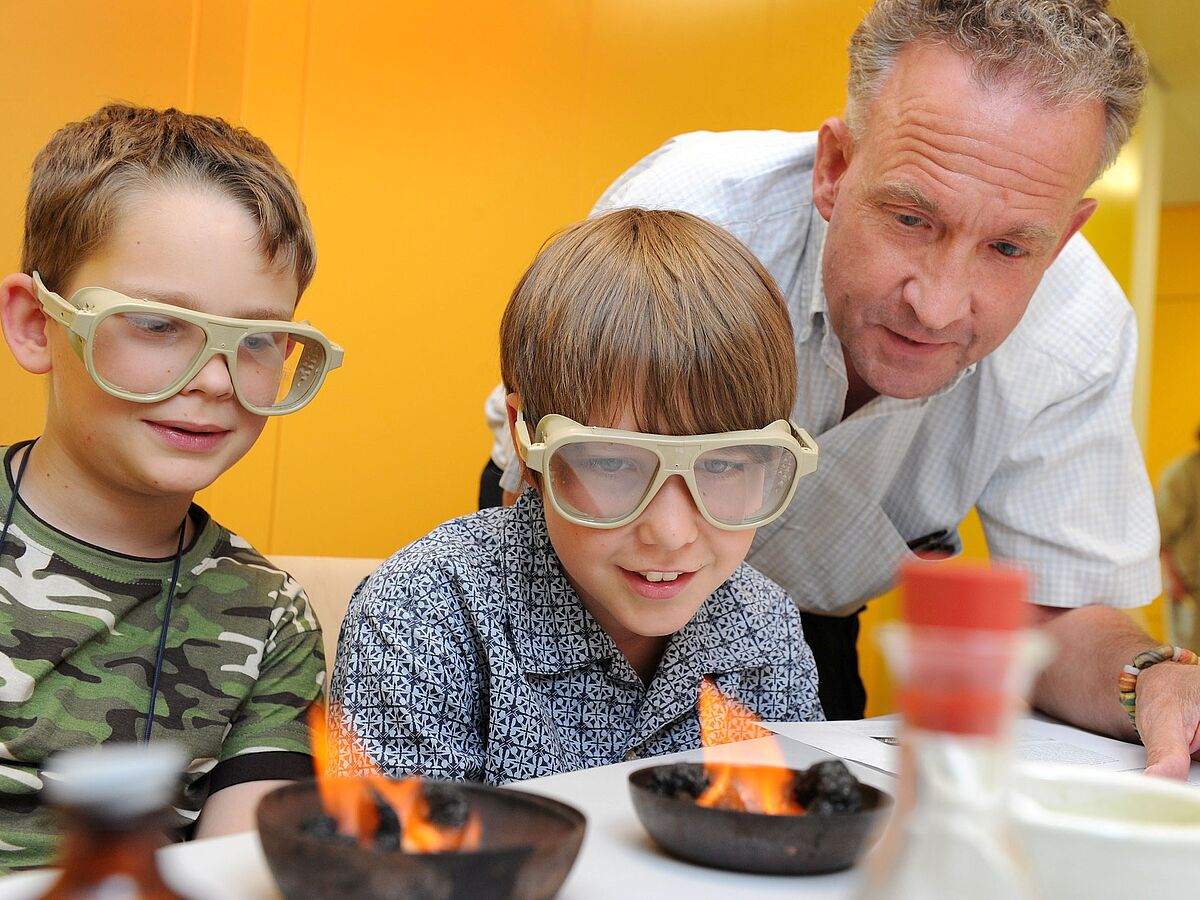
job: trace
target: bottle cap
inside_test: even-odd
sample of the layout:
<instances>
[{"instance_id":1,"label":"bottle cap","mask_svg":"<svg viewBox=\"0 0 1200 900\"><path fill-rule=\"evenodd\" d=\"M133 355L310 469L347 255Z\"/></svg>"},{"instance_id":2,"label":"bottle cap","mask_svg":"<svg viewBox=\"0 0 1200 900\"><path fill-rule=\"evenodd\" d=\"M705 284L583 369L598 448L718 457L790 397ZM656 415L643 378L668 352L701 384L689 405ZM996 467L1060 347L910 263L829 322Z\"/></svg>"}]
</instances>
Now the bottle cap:
<instances>
[{"instance_id":1,"label":"bottle cap","mask_svg":"<svg viewBox=\"0 0 1200 900\"><path fill-rule=\"evenodd\" d=\"M84 809L96 815L115 820L136 817L167 806L178 788L180 776L187 762L184 750L175 744L161 742L149 745L115 743L66 750L53 755L43 772L45 798L53 804Z\"/></svg>"},{"instance_id":2,"label":"bottle cap","mask_svg":"<svg viewBox=\"0 0 1200 900\"><path fill-rule=\"evenodd\" d=\"M1030 624L1031 611L1026 601L1029 576L1021 569L958 560L938 562L911 560L901 565L900 575L902 620L910 625L985 630L1018 630Z\"/></svg>"},{"instance_id":3,"label":"bottle cap","mask_svg":"<svg viewBox=\"0 0 1200 900\"><path fill-rule=\"evenodd\" d=\"M1030 607L1025 601L1028 578L1022 570L956 560L939 562L907 562L900 569L902 618L909 627L910 640L907 676L897 699L907 723L925 730L968 735L993 735L999 732L1016 708L1011 675L1018 656L1018 632L1030 623Z\"/></svg>"}]
</instances>

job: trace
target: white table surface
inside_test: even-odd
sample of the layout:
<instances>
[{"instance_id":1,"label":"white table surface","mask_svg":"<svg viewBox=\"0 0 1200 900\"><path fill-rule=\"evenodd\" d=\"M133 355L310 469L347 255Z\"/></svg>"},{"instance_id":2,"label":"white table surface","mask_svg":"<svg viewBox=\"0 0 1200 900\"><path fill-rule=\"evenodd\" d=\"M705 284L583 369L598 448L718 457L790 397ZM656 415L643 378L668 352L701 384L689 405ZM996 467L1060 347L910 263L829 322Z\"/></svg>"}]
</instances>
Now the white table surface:
<instances>
[{"instance_id":1,"label":"white table surface","mask_svg":"<svg viewBox=\"0 0 1200 900\"><path fill-rule=\"evenodd\" d=\"M741 874L706 868L674 859L658 849L641 827L630 801L626 780L632 770L663 762L701 759L700 750L680 754L601 767L528 781L511 786L543 794L573 805L587 816L587 829L581 852L559 896L560 900L610 900L614 898L641 898L700 900L704 898L783 897L827 900L849 897L860 874L858 870L820 876L774 876ZM280 900L255 832L168 846L160 851L160 863L166 877L178 891L198 900ZM789 766L802 768L829 755L790 738L765 738L711 749L711 758L746 763L775 761L770 754L777 745ZM33 872L0 879L0 900L30 900L40 895L54 875L50 872ZM894 777L852 762L849 767L860 780L894 793Z\"/></svg>"}]
</instances>

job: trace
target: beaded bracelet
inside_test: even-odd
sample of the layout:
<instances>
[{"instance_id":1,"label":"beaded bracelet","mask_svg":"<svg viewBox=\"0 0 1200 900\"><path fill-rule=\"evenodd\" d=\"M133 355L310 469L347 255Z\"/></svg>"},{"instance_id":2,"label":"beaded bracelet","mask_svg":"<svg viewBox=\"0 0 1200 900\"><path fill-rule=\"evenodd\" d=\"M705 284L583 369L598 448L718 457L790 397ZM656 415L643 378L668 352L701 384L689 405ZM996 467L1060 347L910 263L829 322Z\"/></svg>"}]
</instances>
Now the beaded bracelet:
<instances>
[{"instance_id":1,"label":"beaded bracelet","mask_svg":"<svg viewBox=\"0 0 1200 900\"><path fill-rule=\"evenodd\" d=\"M1193 665L1200 664L1200 659L1195 652L1188 649L1169 645L1163 645L1158 647L1141 652L1134 657L1132 665L1126 665L1119 677L1118 688L1120 701L1137 733L1136 702L1136 689L1138 677L1141 671L1160 662L1169 661Z\"/></svg>"}]
</instances>

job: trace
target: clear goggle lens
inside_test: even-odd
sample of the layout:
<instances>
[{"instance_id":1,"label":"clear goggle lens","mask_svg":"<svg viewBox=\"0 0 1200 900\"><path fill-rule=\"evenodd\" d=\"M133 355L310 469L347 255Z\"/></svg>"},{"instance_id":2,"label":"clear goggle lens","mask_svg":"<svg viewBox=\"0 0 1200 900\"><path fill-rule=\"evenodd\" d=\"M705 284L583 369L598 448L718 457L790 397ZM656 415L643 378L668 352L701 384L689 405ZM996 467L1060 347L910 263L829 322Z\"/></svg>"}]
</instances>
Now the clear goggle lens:
<instances>
[{"instance_id":1,"label":"clear goggle lens","mask_svg":"<svg viewBox=\"0 0 1200 900\"><path fill-rule=\"evenodd\" d=\"M111 386L135 394L154 395L176 386L207 346L207 336L203 328L187 321L155 312L123 312L106 316L97 323L91 344L92 363L97 374ZM249 405L262 409L287 405L308 393L325 364L325 349L321 344L284 330L261 330L244 335L238 343L235 362L230 366L231 376L240 395Z\"/></svg>"},{"instance_id":2,"label":"clear goggle lens","mask_svg":"<svg viewBox=\"0 0 1200 900\"><path fill-rule=\"evenodd\" d=\"M658 474L660 463L658 455L649 449L614 442L580 441L563 445L552 452L547 469L557 503L574 516L600 523L617 521L631 514L644 501ZM692 470L698 501L713 520L732 526L752 524L776 512L784 501L797 474L796 458L787 448L767 445L737 445L706 451L695 460Z\"/></svg>"}]
</instances>

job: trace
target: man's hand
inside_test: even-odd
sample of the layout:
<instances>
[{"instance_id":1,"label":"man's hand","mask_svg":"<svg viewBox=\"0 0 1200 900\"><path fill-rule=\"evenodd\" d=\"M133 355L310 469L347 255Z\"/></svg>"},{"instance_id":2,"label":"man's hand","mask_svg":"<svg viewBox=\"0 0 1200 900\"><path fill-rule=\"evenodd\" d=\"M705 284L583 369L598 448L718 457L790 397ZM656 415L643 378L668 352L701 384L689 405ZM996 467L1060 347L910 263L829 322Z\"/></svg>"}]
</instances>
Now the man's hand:
<instances>
[{"instance_id":1,"label":"man's hand","mask_svg":"<svg viewBox=\"0 0 1200 900\"><path fill-rule=\"evenodd\" d=\"M1058 650L1036 684L1032 703L1048 714L1079 727L1127 741L1138 741L1138 735L1119 701L1117 683L1124 666L1130 664L1136 654L1158 645L1122 611L1104 606L1059 609L1036 606L1035 623L1055 640ZM1138 730L1148 753L1148 772L1177 779L1186 777L1191 757L1200 749L1200 666L1163 662L1145 669L1139 676L1137 695Z\"/></svg>"},{"instance_id":2,"label":"man's hand","mask_svg":"<svg viewBox=\"0 0 1200 900\"><path fill-rule=\"evenodd\" d=\"M1143 670L1138 678L1136 711L1139 732L1147 752L1147 774L1186 780L1192 759L1200 760L1200 666L1163 662Z\"/></svg>"}]
</instances>

